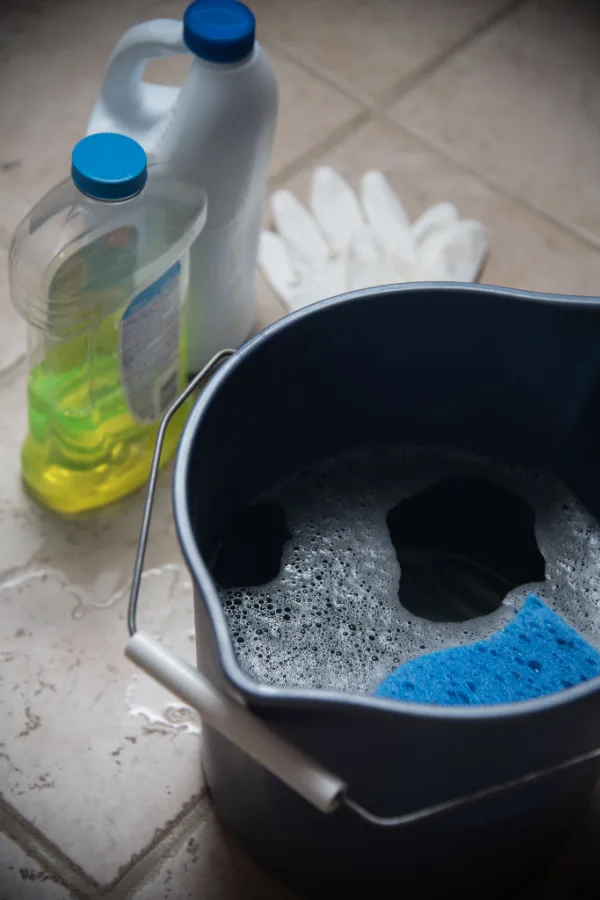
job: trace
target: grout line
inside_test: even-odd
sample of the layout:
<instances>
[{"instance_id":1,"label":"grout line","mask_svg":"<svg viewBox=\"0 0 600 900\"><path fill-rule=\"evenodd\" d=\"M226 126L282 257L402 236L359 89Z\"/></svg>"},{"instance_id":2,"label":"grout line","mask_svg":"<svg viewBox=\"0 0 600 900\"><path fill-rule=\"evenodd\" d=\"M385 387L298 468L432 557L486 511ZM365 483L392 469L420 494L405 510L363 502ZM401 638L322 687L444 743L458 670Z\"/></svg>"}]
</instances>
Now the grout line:
<instances>
[{"instance_id":1,"label":"grout line","mask_svg":"<svg viewBox=\"0 0 600 900\"><path fill-rule=\"evenodd\" d=\"M25 352L11 363L0 371L0 391L7 387L11 386L18 378L18 377L26 372L26 361L27 357Z\"/></svg>"},{"instance_id":2,"label":"grout line","mask_svg":"<svg viewBox=\"0 0 600 900\"><path fill-rule=\"evenodd\" d=\"M68 890L79 900L86 900L97 896L98 884L33 825L22 817L5 799L0 797L0 830L41 866L52 880Z\"/></svg>"},{"instance_id":3,"label":"grout line","mask_svg":"<svg viewBox=\"0 0 600 900\"><path fill-rule=\"evenodd\" d=\"M335 148L368 121L370 115L374 118L398 125L386 116L388 108L402 96L431 75L451 58L477 39L485 32L513 14L516 9L527 4L531 0L513 0L509 4L498 11L485 21L477 25L444 51L401 79L396 84L382 92L377 99L361 91L331 70L303 57L276 41L269 40L261 42L266 50L292 62L314 77L334 88L348 99L362 108L351 120L338 128L268 179L268 190L276 189L288 180L302 171L323 154ZM578 232L579 237L588 242L593 239L590 235L584 236ZM426 137L409 133L427 143ZM452 160L469 171L459 160ZM434 148L447 156L443 149ZM562 224L569 230L569 225Z\"/></svg>"},{"instance_id":4,"label":"grout line","mask_svg":"<svg viewBox=\"0 0 600 900\"><path fill-rule=\"evenodd\" d=\"M144 851L134 857L133 865L129 864L115 880L101 891L99 897L109 897L113 900L125 900L141 890L166 860L174 856L191 833L208 817L211 808L206 787L201 793L190 798L177 816L161 832Z\"/></svg>"},{"instance_id":5,"label":"grout line","mask_svg":"<svg viewBox=\"0 0 600 900\"><path fill-rule=\"evenodd\" d=\"M313 145L310 149L285 166L270 178L268 185L269 190L279 187L286 181L318 159L322 155L340 144L356 130L366 123L369 118L369 113L364 109L354 116L347 122L330 133L327 137Z\"/></svg>"},{"instance_id":6,"label":"grout line","mask_svg":"<svg viewBox=\"0 0 600 900\"><path fill-rule=\"evenodd\" d=\"M373 95L364 92L330 69L304 57L286 45L270 39L261 43L268 51L292 62L310 74L336 89L347 98L362 106L364 110L374 112L385 110L401 96L429 77L450 59L476 40L487 31L511 16L520 7L527 4L531 0L513 0L508 5L499 10L484 21L477 24L448 47L396 81L393 85L380 91Z\"/></svg>"},{"instance_id":7,"label":"grout line","mask_svg":"<svg viewBox=\"0 0 600 900\"><path fill-rule=\"evenodd\" d=\"M588 231L567 219L563 219L538 206L522 196L514 193L499 182L467 164L458 157L448 152L447 148L430 136L416 128L401 124L384 112L374 114L373 118L399 131L406 136L421 142L425 147L458 166L466 173L477 179L489 188L509 199L528 212L542 219L554 227L559 229L594 251L600 251L600 236Z\"/></svg>"},{"instance_id":8,"label":"grout line","mask_svg":"<svg viewBox=\"0 0 600 900\"><path fill-rule=\"evenodd\" d=\"M307 73L326 83L350 100L368 110L374 110L378 108L376 100L353 85L334 71L302 56L295 51L275 41L260 42L270 54L292 62Z\"/></svg>"},{"instance_id":9,"label":"grout line","mask_svg":"<svg viewBox=\"0 0 600 900\"><path fill-rule=\"evenodd\" d=\"M102 886L67 856L31 823L23 817L4 799L0 797L0 830L16 843L33 859L37 861L50 878L71 892L76 900L99 900L104 897L125 898L141 888L148 875L152 872L179 847L183 839L209 815L208 791L206 787L186 802L177 815L156 831L149 844L131 858L119 871L113 881Z\"/></svg>"},{"instance_id":10,"label":"grout line","mask_svg":"<svg viewBox=\"0 0 600 900\"><path fill-rule=\"evenodd\" d=\"M531 0L513 0L509 4L496 12L488 19L478 24L438 55L398 80L395 84L381 92L379 100L379 108L387 109L402 96L406 94L431 76L448 62L451 58L460 53L471 44L475 42L486 32L510 17L518 8L527 4Z\"/></svg>"}]
</instances>

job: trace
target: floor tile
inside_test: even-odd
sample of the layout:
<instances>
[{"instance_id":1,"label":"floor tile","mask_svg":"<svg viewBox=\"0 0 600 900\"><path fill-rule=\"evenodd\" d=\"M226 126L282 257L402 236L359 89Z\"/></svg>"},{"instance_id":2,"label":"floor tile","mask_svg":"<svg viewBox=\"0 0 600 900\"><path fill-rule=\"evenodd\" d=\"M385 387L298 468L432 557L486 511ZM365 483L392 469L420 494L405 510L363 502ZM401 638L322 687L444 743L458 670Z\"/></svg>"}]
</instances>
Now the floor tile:
<instances>
[{"instance_id":1,"label":"floor tile","mask_svg":"<svg viewBox=\"0 0 600 900\"><path fill-rule=\"evenodd\" d=\"M600 38L600 7L592 0L532 0L463 51L394 105L393 114L399 123L430 137L453 156L552 214L600 237L600 58L597 51Z\"/></svg>"},{"instance_id":2,"label":"floor tile","mask_svg":"<svg viewBox=\"0 0 600 900\"><path fill-rule=\"evenodd\" d=\"M132 900L233 900L301 900L300 896L255 865L238 845L233 843L217 824L211 813L184 842L181 846L148 880L148 884L133 896Z\"/></svg>"},{"instance_id":3,"label":"floor tile","mask_svg":"<svg viewBox=\"0 0 600 900\"><path fill-rule=\"evenodd\" d=\"M282 306L280 301L276 296L261 274L258 272L256 283L256 318L255 331L259 331L268 325L282 317L286 312Z\"/></svg>"},{"instance_id":4,"label":"floor tile","mask_svg":"<svg viewBox=\"0 0 600 900\"><path fill-rule=\"evenodd\" d=\"M71 148L85 133L87 122L98 95L106 62L115 43L130 26L144 17L143 0L131 0L127 3L111 0L99 4L90 0L62 0L50 3L32 2L25 4L10 0L1 9L2 38L0 45L0 78L3 88L0 98L0 120L3 126L0 146L0 188L7 194L9 202L0 206L0 226L10 233L21 217L23 207L29 207L49 189L69 173Z\"/></svg>"},{"instance_id":5,"label":"floor tile","mask_svg":"<svg viewBox=\"0 0 600 900\"><path fill-rule=\"evenodd\" d=\"M257 32L260 40L273 41L305 60L330 71L360 93L373 97L436 58L473 29L507 6L507 0L373 0L367 3L362 0L273 0L252 0L251 5L257 17Z\"/></svg>"},{"instance_id":6,"label":"floor tile","mask_svg":"<svg viewBox=\"0 0 600 900\"><path fill-rule=\"evenodd\" d=\"M446 200L454 202L463 217L473 217L483 222L488 230L490 253L481 280L488 283L533 290L596 295L600 281L600 254L590 249L568 233L537 216L430 149L417 139L403 134L391 125L370 123L351 136L333 151L323 156L318 162L334 165L357 186L359 175L370 168L379 168L386 174L404 202L411 219L415 218L431 204ZM305 172L289 181L288 186L305 200L309 174Z\"/></svg>"},{"instance_id":7,"label":"floor tile","mask_svg":"<svg viewBox=\"0 0 600 900\"><path fill-rule=\"evenodd\" d=\"M71 893L51 879L49 875L15 843L5 835L0 834L0 900L72 900Z\"/></svg>"},{"instance_id":8,"label":"floor tile","mask_svg":"<svg viewBox=\"0 0 600 900\"><path fill-rule=\"evenodd\" d=\"M26 351L26 334L25 323L15 310L10 299L8 281L8 253L0 246L0 316L2 324L0 331L0 373L15 363Z\"/></svg>"},{"instance_id":9,"label":"floor tile","mask_svg":"<svg viewBox=\"0 0 600 900\"><path fill-rule=\"evenodd\" d=\"M199 724L193 714L131 665L123 656L125 642L125 598L121 596L113 606L81 610L75 590L60 572L42 569L27 573L3 586L0 597L5 634L2 653L3 691L2 778L6 799L59 849L100 883L111 881L202 788L198 740ZM194 649L191 622L186 622L191 605L190 591L180 584L181 573L162 569L151 573L144 583L145 604L153 604L152 630L192 662Z\"/></svg>"},{"instance_id":10,"label":"floor tile","mask_svg":"<svg viewBox=\"0 0 600 900\"><path fill-rule=\"evenodd\" d=\"M284 167L293 163L303 154L312 149L314 145L328 137L334 130L349 122L359 111L359 107L334 89L306 72L295 63L271 53L279 91L279 104L277 128L270 169L271 175L276 175Z\"/></svg>"},{"instance_id":11,"label":"floor tile","mask_svg":"<svg viewBox=\"0 0 600 900\"><path fill-rule=\"evenodd\" d=\"M3 723L1 736L0 779L6 799L69 857L100 883L108 882L203 787L199 757L198 722L194 715L134 668L124 656L126 596L141 519L143 496L141 492L106 510L73 520L61 520L40 509L24 495L19 483L18 447L24 427L24 383L18 382L0 395L1 420L12 422L0 439L0 602L3 633L0 657L0 719ZM193 662L194 652L191 587L178 550L170 507L170 472L161 476L140 606L140 622Z\"/></svg>"},{"instance_id":12,"label":"floor tile","mask_svg":"<svg viewBox=\"0 0 600 900\"><path fill-rule=\"evenodd\" d=\"M26 215L29 210L31 203L23 197L17 184L4 184L0 183L0 246L9 248L13 229L19 224ZM2 182L2 171L0 162L0 182Z\"/></svg>"}]
</instances>

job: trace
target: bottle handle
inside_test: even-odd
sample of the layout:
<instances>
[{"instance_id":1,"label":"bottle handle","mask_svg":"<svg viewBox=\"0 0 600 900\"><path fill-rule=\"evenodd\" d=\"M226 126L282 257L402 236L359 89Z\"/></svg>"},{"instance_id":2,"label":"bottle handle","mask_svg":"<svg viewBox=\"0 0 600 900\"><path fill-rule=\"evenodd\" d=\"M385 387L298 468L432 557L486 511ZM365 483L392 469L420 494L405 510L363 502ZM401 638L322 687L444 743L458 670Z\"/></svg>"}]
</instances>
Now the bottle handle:
<instances>
[{"instance_id":1,"label":"bottle handle","mask_svg":"<svg viewBox=\"0 0 600 900\"><path fill-rule=\"evenodd\" d=\"M89 122L88 133L119 130L139 140L154 128L176 101L180 88L143 83L143 72L149 59L189 52L183 40L183 22L175 19L157 19L135 25L122 36L115 47L107 63L100 97Z\"/></svg>"}]
</instances>

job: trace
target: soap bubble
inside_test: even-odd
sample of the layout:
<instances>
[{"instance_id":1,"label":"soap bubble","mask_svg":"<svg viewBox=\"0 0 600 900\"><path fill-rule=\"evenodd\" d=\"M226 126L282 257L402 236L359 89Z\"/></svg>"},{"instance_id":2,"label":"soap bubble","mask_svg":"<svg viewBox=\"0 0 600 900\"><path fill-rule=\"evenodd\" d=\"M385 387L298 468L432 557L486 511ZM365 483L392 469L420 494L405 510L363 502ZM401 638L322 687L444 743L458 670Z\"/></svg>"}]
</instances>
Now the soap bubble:
<instances>
[{"instance_id":1,"label":"soap bubble","mask_svg":"<svg viewBox=\"0 0 600 900\"><path fill-rule=\"evenodd\" d=\"M256 502L275 505L285 512L285 526L291 537L280 547L281 563L278 575L267 584L219 589L240 666L257 682L269 685L307 687L370 694L392 671L415 656L488 638L510 623L532 591L591 643L600 646L600 524L556 478L512 466L498 466L478 457L441 452L439 448L404 449L379 447L364 449L304 469L260 497ZM546 581L516 587L491 613L459 622L433 622L405 609L401 602L401 571L385 517L399 502L434 484L456 476L482 478L521 496L535 512L535 538L546 563ZM529 676L540 677L531 663L525 670Z\"/></svg>"}]
</instances>

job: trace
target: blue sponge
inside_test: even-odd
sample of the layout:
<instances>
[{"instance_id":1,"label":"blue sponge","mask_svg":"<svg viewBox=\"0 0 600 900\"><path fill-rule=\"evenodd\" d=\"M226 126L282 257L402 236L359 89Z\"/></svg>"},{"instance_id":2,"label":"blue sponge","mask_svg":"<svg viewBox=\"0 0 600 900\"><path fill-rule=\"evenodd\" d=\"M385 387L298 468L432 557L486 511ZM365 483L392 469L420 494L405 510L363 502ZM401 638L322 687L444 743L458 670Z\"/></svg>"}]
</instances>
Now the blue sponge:
<instances>
[{"instance_id":1,"label":"blue sponge","mask_svg":"<svg viewBox=\"0 0 600 900\"><path fill-rule=\"evenodd\" d=\"M488 640L440 651L413 659L392 673L377 689L376 697L432 704L460 706L467 705L497 704L534 698L558 692L600 675L600 653L536 596L531 595L513 621L503 630Z\"/></svg>"}]
</instances>

